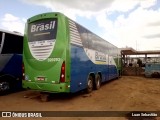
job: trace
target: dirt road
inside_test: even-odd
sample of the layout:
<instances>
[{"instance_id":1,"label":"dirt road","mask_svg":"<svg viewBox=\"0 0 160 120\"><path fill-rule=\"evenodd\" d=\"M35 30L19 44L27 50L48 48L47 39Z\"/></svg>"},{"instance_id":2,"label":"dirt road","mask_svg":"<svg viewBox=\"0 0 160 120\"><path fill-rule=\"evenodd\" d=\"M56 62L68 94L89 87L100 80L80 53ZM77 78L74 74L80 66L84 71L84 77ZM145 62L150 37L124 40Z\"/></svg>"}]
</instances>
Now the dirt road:
<instances>
[{"instance_id":1,"label":"dirt road","mask_svg":"<svg viewBox=\"0 0 160 120\"><path fill-rule=\"evenodd\" d=\"M94 91L90 94L86 94L83 92L78 93L74 94L56 94L52 96L51 101L47 102L42 102L40 99L40 94L39 92L31 91L23 91L3 96L0 96L0 111L147 111L160 111L160 79L149 78L139 77L123 76L122 78L103 84L99 90L95 91ZM88 120L106 119L113 120L122 120L126 119L124 117L118 118L113 116L113 118L110 117L106 118L98 118L100 117L93 118L87 117L89 118L84 118L79 117L73 118L60 118L63 119L75 119L80 120L84 119ZM48 119L50 118L46 118L44 119Z\"/></svg>"}]
</instances>

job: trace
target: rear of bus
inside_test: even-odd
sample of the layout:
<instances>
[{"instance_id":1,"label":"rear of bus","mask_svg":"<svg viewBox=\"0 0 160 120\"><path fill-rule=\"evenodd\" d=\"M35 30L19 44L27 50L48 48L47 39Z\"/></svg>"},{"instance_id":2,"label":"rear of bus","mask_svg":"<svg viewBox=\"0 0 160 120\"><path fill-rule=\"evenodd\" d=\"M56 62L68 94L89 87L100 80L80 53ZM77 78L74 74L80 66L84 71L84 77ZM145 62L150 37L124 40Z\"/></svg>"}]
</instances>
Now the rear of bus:
<instances>
[{"instance_id":1,"label":"rear of bus","mask_svg":"<svg viewBox=\"0 0 160 120\"><path fill-rule=\"evenodd\" d=\"M37 15L29 19L28 20L26 24L24 38L23 59L23 88L24 88L46 92L68 92L70 91L69 64L70 62L68 58L69 56L68 34L67 25L67 19L63 14L57 13L45 13L43 14Z\"/></svg>"}]
</instances>

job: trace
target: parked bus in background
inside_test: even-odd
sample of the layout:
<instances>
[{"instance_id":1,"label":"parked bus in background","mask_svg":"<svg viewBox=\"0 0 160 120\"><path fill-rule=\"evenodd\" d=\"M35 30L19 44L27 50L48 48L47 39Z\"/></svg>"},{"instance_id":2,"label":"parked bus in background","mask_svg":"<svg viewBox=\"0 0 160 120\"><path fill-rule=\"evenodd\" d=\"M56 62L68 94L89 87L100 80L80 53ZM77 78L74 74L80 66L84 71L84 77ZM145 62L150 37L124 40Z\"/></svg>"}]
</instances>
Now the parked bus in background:
<instances>
[{"instance_id":1,"label":"parked bus in background","mask_svg":"<svg viewBox=\"0 0 160 120\"><path fill-rule=\"evenodd\" d=\"M160 63L158 62L149 62L145 64L145 77L151 77L156 78L160 78Z\"/></svg>"},{"instance_id":2,"label":"parked bus in background","mask_svg":"<svg viewBox=\"0 0 160 120\"><path fill-rule=\"evenodd\" d=\"M119 77L120 65L120 50L115 46L101 38L96 35L82 26L60 13L54 13L45 13L34 16L28 19L26 25L24 37L23 60L23 78L22 82L24 88L35 90L38 90L42 92L56 93L65 92L69 92L73 93L85 89L90 92L94 89L100 89L101 83Z\"/></svg>"},{"instance_id":3,"label":"parked bus in background","mask_svg":"<svg viewBox=\"0 0 160 120\"><path fill-rule=\"evenodd\" d=\"M15 32L11 32L4 30L0 29L0 95L5 94L12 90L16 90L20 88L22 88L22 59L23 41L23 35L19 33Z\"/></svg>"}]
</instances>

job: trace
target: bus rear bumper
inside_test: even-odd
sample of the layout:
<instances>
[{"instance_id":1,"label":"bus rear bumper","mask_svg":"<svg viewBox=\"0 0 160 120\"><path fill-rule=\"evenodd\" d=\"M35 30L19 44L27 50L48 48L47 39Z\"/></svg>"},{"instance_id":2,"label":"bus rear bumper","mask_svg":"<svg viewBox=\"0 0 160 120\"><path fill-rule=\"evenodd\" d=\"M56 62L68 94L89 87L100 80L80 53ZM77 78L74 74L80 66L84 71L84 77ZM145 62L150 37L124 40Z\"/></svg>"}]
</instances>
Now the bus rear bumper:
<instances>
[{"instance_id":1,"label":"bus rear bumper","mask_svg":"<svg viewBox=\"0 0 160 120\"><path fill-rule=\"evenodd\" d=\"M30 82L23 80L22 83L23 88L27 89L36 90L44 92L59 93L68 92L66 93L70 92L70 84L68 83L61 83L57 84L49 83L40 83Z\"/></svg>"}]
</instances>

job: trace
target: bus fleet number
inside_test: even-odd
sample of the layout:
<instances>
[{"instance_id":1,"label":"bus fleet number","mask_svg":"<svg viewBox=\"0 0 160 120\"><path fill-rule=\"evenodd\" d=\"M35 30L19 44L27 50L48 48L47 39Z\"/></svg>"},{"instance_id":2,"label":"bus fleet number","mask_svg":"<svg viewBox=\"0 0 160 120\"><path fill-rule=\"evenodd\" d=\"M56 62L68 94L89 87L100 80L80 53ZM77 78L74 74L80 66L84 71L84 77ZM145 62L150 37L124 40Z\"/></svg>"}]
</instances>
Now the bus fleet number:
<instances>
[{"instance_id":1,"label":"bus fleet number","mask_svg":"<svg viewBox=\"0 0 160 120\"><path fill-rule=\"evenodd\" d=\"M48 58L48 62L56 62L60 61L60 58Z\"/></svg>"}]
</instances>

